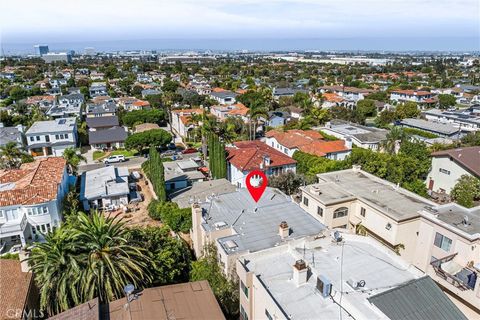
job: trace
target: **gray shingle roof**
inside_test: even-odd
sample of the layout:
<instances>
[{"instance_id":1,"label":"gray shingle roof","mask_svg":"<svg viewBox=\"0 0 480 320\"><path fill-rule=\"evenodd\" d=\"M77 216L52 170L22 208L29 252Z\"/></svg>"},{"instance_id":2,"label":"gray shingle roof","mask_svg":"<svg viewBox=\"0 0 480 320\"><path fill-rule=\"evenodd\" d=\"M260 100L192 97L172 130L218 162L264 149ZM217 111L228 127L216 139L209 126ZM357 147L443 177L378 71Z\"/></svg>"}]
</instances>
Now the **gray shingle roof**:
<instances>
[{"instance_id":1,"label":"gray shingle roof","mask_svg":"<svg viewBox=\"0 0 480 320\"><path fill-rule=\"evenodd\" d=\"M430 277L426 276L421 278L410 281L402 285L374 296L368 299L372 303L377 307L389 318L393 320L428 320L432 319L443 320L456 320L467 319L465 316L436 284Z\"/></svg>"},{"instance_id":2,"label":"gray shingle roof","mask_svg":"<svg viewBox=\"0 0 480 320\"><path fill-rule=\"evenodd\" d=\"M117 126L119 125L119 121L117 116L106 116L104 117L98 117L86 118L86 122L88 127L90 128L109 127Z\"/></svg>"},{"instance_id":3,"label":"gray shingle roof","mask_svg":"<svg viewBox=\"0 0 480 320\"><path fill-rule=\"evenodd\" d=\"M113 127L108 129L103 130L91 131L89 133L89 144L109 143L118 142L124 142L127 137L127 133L123 127Z\"/></svg>"}]
</instances>

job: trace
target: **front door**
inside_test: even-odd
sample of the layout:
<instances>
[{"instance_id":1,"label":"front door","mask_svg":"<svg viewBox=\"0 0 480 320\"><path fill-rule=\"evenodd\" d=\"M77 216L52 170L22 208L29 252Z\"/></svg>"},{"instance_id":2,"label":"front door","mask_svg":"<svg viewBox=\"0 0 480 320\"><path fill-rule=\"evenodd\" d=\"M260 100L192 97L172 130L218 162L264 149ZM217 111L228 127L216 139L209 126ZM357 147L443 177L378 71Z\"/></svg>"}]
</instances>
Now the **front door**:
<instances>
[{"instance_id":1,"label":"front door","mask_svg":"<svg viewBox=\"0 0 480 320\"><path fill-rule=\"evenodd\" d=\"M433 190L434 182L434 180L432 179L430 179L428 188L429 190Z\"/></svg>"}]
</instances>

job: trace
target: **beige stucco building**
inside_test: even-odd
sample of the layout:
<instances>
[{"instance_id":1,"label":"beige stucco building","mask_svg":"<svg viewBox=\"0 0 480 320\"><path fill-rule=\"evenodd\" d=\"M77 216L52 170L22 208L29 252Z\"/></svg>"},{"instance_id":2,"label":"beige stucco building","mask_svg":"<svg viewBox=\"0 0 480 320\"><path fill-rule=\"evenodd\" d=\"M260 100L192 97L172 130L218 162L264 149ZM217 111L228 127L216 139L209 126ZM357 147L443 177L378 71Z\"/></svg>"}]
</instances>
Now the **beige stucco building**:
<instances>
[{"instance_id":1,"label":"beige stucco building","mask_svg":"<svg viewBox=\"0 0 480 320\"><path fill-rule=\"evenodd\" d=\"M403 259L429 275L460 303L463 309L480 318L480 281L476 280L480 272L480 207L469 209L453 204L440 206L435 203L363 171L358 167L351 169L318 175L319 183L301 187L302 197L300 206L329 228L341 228L373 238L400 255Z\"/></svg>"}]
</instances>

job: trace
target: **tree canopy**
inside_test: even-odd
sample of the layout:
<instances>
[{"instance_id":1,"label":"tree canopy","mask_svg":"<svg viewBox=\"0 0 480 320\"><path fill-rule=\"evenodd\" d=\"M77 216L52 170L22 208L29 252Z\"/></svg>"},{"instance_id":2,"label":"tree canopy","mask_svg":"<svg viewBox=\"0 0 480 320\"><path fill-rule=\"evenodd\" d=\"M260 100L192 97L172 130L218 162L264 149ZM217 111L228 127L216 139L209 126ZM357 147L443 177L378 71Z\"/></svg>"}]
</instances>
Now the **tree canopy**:
<instances>
[{"instance_id":1,"label":"tree canopy","mask_svg":"<svg viewBox=\"0 0 480 320\"><path fill-rule=\"evenodd\" d=\"M172 141L172 135L168 132L162 129L153 129L133 134L127 137L125 144L125 148L130 149L135 149L140 150L145 149L151 147L160 147L166 145Z\"/></svg>"},{"instance_id":2,"label":"tree canopy","mask_svg":"<svg viewBox=\"0 0 480 320\"><path fill-rule=\"evenodd\" d=\"M165 113L163 110L155 109L147 109L143 110L135 110L125 113L122 118L122 123L130 128L137 124L146 123L153 123L160 124L165 121Z\"/></svg>"}]
</instances>

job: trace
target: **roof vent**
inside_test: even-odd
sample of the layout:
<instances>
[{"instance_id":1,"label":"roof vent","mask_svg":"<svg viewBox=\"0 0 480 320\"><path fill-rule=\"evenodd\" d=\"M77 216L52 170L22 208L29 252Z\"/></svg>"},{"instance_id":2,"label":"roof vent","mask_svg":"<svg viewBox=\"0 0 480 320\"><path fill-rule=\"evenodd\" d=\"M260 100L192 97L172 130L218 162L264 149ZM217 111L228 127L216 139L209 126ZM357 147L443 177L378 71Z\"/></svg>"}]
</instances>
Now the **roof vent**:
<instances>
[{"instance_id":1,"label":"roof vent","mask_svg":"<svg viewBox=\"0 0 480 320\"><path fill-rule=\"evenodd\" d=\"M306 283L307 281L308 269L306 265L306 262L302 259L298 260L297 260L293 266L293 280L296 286L298 287Z\"/></svg>"},{"instance_id":2,"label":"roof vent","mask_svg":"<svg viewBox=\"0 0 480 320\"><path fill-rule=\"evenodd\" d=\"M353 288L354 290L358 290L364 288L366 283L365 282L364 280L356 281L352 279L348 279L347 282L347 284Z\"/></svg>"},{"instance_id":3,"label":"roof vent","mask_svg":"<svg viewBox=\"0 0 480 320\"><path fill-rule=\"evenodd\" d=\"M466 215L465 215L462 221L462 223L464 227L467 227L472 224L469 222L469 217Z\"/></svg>"}]
</instances>

